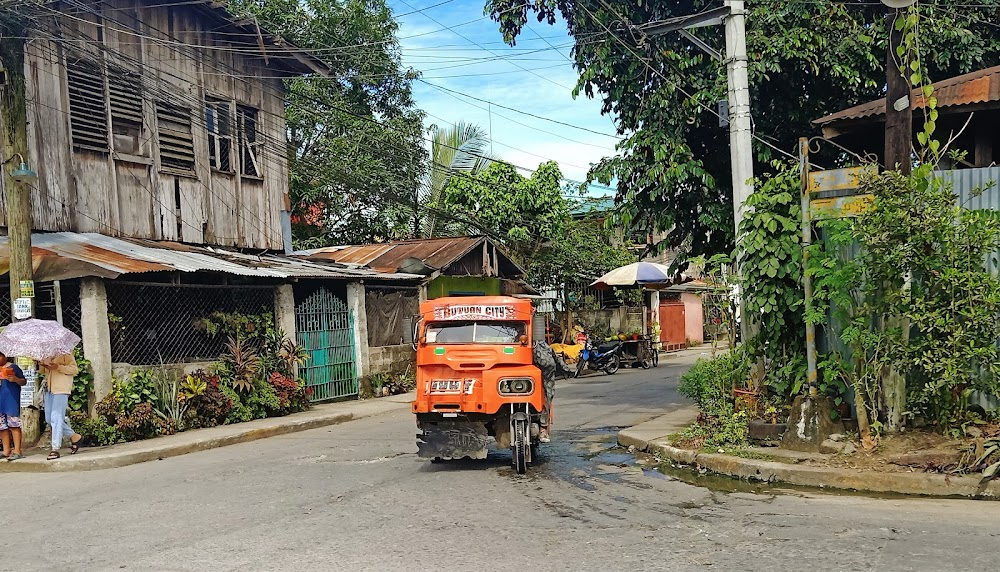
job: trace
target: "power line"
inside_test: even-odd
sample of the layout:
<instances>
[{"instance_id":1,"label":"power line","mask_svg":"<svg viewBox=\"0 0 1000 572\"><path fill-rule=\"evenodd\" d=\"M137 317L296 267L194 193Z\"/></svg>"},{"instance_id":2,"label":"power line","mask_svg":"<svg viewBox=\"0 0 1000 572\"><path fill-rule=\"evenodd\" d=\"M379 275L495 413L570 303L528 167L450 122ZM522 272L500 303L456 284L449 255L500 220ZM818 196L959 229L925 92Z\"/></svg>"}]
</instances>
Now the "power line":
<instances>
[{"instance_id":1,"label":"power line","mask_svg":"<svg viewBox=\"0 0 1000 572\"><path fill-rule=\"evenodd\" d=\"M570 89L542 75L532 72L521 66L511 61L507 62L521 69L542 80L567 90ZM473 40L467 37L453 29L449 30L456 35L472 44L480 47L490 53L496 54L494 51L487 49ZM427 14L422 14L425 18L429 19L439 25L445 26L440 21ZM407 0L400 0L402 4L406 5L412 9L414 7L405 1ZM509 11L520 7L515 5L505 11Z\"/></svg>"},{"instance_id":2,"label":"power line","mask_svg":"<svg viewBox=\"0 0 1000 572\"><path fill-rule=\"evenodd\" d=\"M373 123L385 128L393 130L395 129L369 117L358 115L351 112L330 104L316 100L318 104L328 105L332 108L348 115L351 115L359 119ZM465 224L469 224L478 228L485 229L484 225L481 223L477 223L466 220L467 221L459 221ZM491 183L482 180L475 177L469 177L483 185L492 186ZM405 206L416 209L422 208L421 206L413 203L401 203ZM517 167L515 164L515 167L532 173L534 170L522 167ZM119 52L117 55L126 59L133 59L125 56ZM202 102L199 100L195 103L195 107L201 106ZM106 46L101 47L106 51L112 51ZM179 94L171 93L170 96L176 97ZM173 76L179 79L184 79L179 76ZM448 168L449 166L438 165L442 167ZM211 193L212 193L211 189L205 188ZM264 110L260 110L265 113L269 113ZM141 65L142 65L142 62L136 62ZM278 95L283 97L283 93ZM262 220L260 221L266 225ZM192 45L187 47L193 47ZM203 187L204 183L202 183Z\"/></svg>"},{"instance_id":3,"label":"power line","mask_svg":"<svg viewBox=\"0 0 1000 572\"><path fill-rule=\"evenodd\" d=\"M610 134L542 116L529 112L521 110L478 97L429 82L422 78L417 78L418 81L436 89L458 95L470 99L534 118L567 127L615 139L619 141L623 138L617 135Z\"/></svg>"},{"instance_id":4,"label":"power line","mask_svg":"<svg viewBox=\"0 0 1000 572\"><path fill-rule=\"evenodd\" d=\"M676 82L666 77L661 71L657 69L645 58L636 52L606 25L597 18L586 6L581 4L580 6L586 11L593 21L602 27L623 47L627 50L647 68L666 82L675 89L679 91L695 104L711 114L721 119L721 115L715 110L701 102L692 95ZM752 137L772 149L790 158L798 160L796 156L784 150L783 150L754 133ZM604 5L617 14L622 17L619 13L604 0L598 0ZM629 24L630 29L642 31ZM623 19L623 22L628 22Z\"/></svg>"}]
</instances>

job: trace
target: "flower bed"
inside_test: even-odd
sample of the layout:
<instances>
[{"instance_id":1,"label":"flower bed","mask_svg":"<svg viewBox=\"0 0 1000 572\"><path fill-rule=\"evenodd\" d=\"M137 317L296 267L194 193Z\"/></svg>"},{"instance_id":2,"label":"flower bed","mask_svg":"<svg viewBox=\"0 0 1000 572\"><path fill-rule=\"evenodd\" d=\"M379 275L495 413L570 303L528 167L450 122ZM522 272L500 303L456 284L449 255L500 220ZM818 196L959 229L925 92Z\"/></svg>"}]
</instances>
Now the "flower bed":
<instances>
[{"instance_id":1,"label":"flower bed","mask_svg":"<svg viewBox=\"0 0 1000 572\"><path fill-rule=\"evenodd\" d=\"M108 445L172 434L182 431L280 416L305 410L309 405L305 381L295 375L297 367L304 363L304 352L275 327L269 316L217 316L210 317L216 335L227 335L227 351L209 367L184 376L168 373L158 368L135 370L114 382L113 390L97 404L95 417L88 417L85 407L74 407L70 414L74 429L83 436L87 445ZM86 403L78 394L86 395L93 385L88 363L74 387L75 403Z\"/></svg>"}]
</instances>

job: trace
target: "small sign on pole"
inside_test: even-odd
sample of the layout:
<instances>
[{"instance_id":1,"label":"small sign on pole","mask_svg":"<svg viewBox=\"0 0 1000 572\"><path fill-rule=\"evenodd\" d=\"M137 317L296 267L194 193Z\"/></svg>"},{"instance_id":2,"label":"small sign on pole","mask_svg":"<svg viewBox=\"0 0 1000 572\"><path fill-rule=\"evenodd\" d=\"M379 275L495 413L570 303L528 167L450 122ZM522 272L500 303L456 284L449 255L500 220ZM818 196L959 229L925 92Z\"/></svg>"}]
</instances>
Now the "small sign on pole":
<instances>
[{"instance_id":1,"label":"small sign on pole","mask_svg":"<svg viewBox=\"0 0 1000 572\"><path fill-rule=\"evenodd\" d=\"M20 293L20 297L25 298L35 298L34 288L34 284L33 280L21 280L19 285Z\"/></svg>"},{"instance_id":2,"label":"small sign on pole","mask_svg":"<svg viewBox=\"0 0 1000 572\"><path fill-rule=\"evenodd\" d=\"M13 309L13 317L18 320L23 320L31 317L32 309L32 303L31 298L25 297L20 297L14 300Z\"/></svg>"},{"instance_id":3,"label":"small sign on pole","mask_svg":"<svg viewBox=\"0 0 1000 572\"><path fill-rule=\"evenodd\" d=\"M25 408L34 405L34 395L37 384L37 369L35 361L30 358L17 357L16 363L22 370L26 383L21 389L20 398L20 407Z\"/></svg>"}]
</instances>

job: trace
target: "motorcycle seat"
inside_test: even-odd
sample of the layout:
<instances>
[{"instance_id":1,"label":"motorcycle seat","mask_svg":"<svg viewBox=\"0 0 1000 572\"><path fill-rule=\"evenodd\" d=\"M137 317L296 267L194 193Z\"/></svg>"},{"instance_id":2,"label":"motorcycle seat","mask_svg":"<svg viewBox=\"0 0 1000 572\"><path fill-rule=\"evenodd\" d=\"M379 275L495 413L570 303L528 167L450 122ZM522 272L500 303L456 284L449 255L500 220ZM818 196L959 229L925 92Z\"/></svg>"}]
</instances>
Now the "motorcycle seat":
<instances>
[{"instance_id":1,"label":"motorcycle seat","mask_svg":"<svg viewBox=\"0 0 1000 572\"><path fill-rule=\"evenodd\" d=\"M615 341L613 342L608 342L598 345L597 351L602 354L608 352L612 350L622 343L619 341Z\"/></svg>"}]
</instances>

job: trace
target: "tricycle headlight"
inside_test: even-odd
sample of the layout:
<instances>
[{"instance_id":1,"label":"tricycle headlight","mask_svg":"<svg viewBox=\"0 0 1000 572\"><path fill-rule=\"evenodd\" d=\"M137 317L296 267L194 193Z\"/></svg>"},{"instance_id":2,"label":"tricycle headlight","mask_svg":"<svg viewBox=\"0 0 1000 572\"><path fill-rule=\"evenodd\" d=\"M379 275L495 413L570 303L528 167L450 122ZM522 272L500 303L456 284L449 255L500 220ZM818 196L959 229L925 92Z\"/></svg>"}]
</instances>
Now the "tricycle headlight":
<instances>
[{"instance_id":1,"label":"tricycle headlight","mask_svg":"<svg viewBox=\"0 0 1000 572\"><path fill-rule=\"evenodd\" d=\"M534 381L529 378L506 378L499 381L499 393L505 395L527 395L533 393L534 387Z\"/></svg>"}]
</instances>

